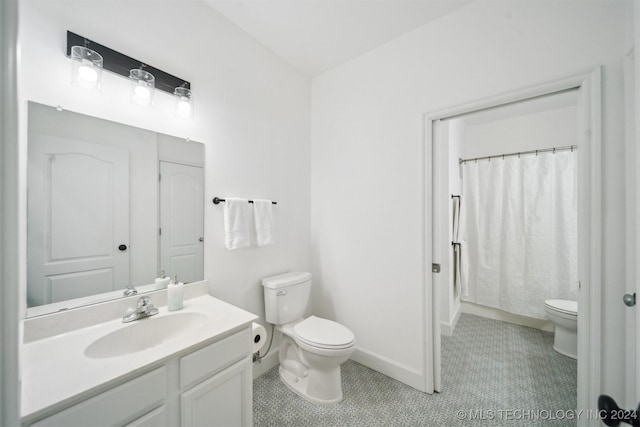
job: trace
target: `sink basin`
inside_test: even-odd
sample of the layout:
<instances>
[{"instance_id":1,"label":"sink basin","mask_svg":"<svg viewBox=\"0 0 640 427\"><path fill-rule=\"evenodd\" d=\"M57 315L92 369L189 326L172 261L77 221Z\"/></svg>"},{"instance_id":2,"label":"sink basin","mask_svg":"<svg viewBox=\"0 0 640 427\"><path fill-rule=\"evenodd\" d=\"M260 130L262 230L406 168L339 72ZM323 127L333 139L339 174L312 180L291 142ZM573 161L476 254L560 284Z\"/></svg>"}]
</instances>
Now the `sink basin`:
<instances>
[{"instance_id":1,"label":"sink basin","mask_svg":"<svg viewBox=\"0 0 640 427\"><path fill-rule=\"evenodd\" d=\"M206 315L199 313L178 313L157 317L151 317L135 321L92 342L86 349L84 355L93 359L102 359L127 355L145 350L156 346L168 341L177 336L202 323L207 319Z\"/></svg>"}]
</instances>

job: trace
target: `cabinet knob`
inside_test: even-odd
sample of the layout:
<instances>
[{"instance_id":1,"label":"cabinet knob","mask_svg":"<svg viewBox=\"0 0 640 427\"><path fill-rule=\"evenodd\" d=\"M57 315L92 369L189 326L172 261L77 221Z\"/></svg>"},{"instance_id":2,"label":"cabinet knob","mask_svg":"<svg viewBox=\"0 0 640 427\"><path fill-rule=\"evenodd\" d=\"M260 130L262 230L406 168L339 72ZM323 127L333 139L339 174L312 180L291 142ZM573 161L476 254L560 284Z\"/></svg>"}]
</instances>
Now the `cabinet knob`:
<instances>
[{"instance_id":1,"label":"cabinet knob","mask_svg":"<svg viewBox=\"0 0 640 427\"><path fill-rule=\"evenodd\" d=\"M636 302L636 293L632 293L634 294L625 294L623 297L623 301L626 306L631 307L635 306Z\"/></svg>"}]
</instances>

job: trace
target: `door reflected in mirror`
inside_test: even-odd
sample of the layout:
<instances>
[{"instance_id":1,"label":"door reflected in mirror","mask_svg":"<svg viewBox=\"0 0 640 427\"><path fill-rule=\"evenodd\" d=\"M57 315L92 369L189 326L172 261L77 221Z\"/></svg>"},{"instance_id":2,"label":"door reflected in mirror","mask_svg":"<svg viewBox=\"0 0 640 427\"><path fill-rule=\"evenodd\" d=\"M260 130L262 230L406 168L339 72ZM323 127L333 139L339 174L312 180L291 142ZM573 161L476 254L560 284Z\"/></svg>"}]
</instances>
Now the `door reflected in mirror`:
<instances>
[{"instance_id":1,"label":"door reflected in mirror","mask_svg":"<svg viewBox=\"0 0 640 427\"><path fill-rule=\"evenodd\" d=\"M204 145L138 128L29 102L27 220L27 316L37 315L122 296L126 285L132 285L140 292L156 289L154 283L162 270L186 283L203 279L203 211Z\"/></svg>"}]
</instances>

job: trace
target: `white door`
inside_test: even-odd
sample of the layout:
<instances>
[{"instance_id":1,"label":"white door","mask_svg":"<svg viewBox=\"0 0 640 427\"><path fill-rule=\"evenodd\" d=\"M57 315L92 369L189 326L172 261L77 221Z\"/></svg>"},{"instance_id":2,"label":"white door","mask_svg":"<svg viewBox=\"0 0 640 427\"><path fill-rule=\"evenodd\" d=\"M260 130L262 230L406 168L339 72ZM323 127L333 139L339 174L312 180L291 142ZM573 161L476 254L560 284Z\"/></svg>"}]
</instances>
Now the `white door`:
<instances>
[{"instance_id":1,"label":"white door","mask_svg":"<svg viewBox=\"0 0 640 427\"><path fill-rule=\"evenodd\" d=\"M188 282L203 280L203 168L181 164L166 162L160 162L161 177L160 182L160 267L169 276L178 276L179 281Z\"/></svg>"},{"instance_id":2,"label":"white door","mask_svg":"<svg viewBox=\"0 0 640 427\"><path fill-rule=\"evenodd\" d=\"M124 288L129 279L129 160L127 150L36 133L29 133L28 170L28 268L27 273L28 307L82 297Z\"/></svg>"}]
</instances>

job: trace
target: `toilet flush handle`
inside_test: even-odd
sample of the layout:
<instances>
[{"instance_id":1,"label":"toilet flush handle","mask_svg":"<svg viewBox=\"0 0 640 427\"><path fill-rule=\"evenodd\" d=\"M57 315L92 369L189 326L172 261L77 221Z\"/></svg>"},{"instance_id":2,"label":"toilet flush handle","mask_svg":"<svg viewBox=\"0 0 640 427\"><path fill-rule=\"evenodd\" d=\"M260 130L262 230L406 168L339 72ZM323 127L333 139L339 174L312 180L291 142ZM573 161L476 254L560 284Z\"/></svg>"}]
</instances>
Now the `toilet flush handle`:
<instances>
[{"instance_id":1,"label":"toilet flush handle","mask_svg":"<svg viewBox=\"0 0 640 427\"><path fill-rule=\"evenodd\" d=\"M287 291L285 290L281 290L277 291L276 295L279 296L283 296L287 294Z\"/></svg>"}]
</instances>

